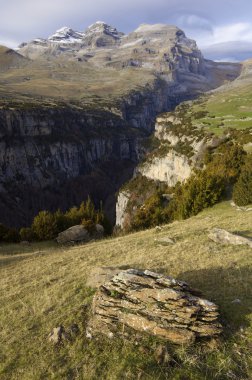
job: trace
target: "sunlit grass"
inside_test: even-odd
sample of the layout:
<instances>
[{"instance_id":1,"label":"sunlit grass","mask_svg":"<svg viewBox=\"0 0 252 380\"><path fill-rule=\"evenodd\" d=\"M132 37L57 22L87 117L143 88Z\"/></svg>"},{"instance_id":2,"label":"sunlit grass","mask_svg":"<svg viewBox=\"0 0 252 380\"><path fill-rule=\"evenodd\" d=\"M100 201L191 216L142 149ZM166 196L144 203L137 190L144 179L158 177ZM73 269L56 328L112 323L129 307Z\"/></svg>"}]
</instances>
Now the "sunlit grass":
<instances>
[{"instance_id":1,"label":"sunlit grass","mask_svg":"<svg viewBox=\"0 0 252 380\"><path fill-rule=\"evenodd\" d=\"M171 246L159 246L155 243L156 231L150 230L75 247L59 247L52 243L36 244L26 247L20 245L0 247L1 284L0 325L1 342L0 347L1 379L137 379L227 379L231 376L236 379L248 379L252 374L251 364L252 348L252 260L251 248L244 246L220 246L208 240L208 231L213 227L220 227L247 235L251 234L252 212L238 212L227 203L223 203L188 220L167 225L158 235L172 237L177 243ZM144 351L126 342L117 341L108 341L102 338L98 341L88 342L85 336L85 322L94 290L86 287L86 279L91 269L100 266L146 268L179 278L189 282L191 286L201 289L206 297L220 304L222 322L225 330L222 344L218 351L206 351L198 346L188 349L169 347L173 364L161 366L156 363L151 348ZM52 328L62 324L67 327L76 322L81 330L79 337L72 343L66 343L61 349L56 349L49 344L47 337ZM235 299L241 299L241 304L231 303Z\"/></svg>"}]
</instances>

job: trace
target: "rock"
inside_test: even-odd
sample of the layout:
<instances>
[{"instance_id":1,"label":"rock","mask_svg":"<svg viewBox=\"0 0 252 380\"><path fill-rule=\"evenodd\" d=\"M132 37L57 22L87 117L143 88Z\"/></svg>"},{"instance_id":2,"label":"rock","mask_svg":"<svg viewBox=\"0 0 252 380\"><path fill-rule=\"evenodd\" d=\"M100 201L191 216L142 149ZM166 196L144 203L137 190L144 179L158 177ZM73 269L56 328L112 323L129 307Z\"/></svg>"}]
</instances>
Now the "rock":
<instances>
[{"instance_id":1,"label":"rock","mask_svg":"<svg viewBox=\"0 0 252 380\"><path fill-rule=\"evenodd\" d=\"M20 245L27 246L31 245L29 241L22 241L21 240Z\"/></svg>"},{"instance_id":2,"label":"rock","mask_svg":"<svg viewBox=\"0 0 252 380\"><path fill-rule=\"evenodd\" d=\"M164 238L155 239L155 241L157 244L164 245L168 245L175 244L175 240L172 239L168 237L162 237Z\"/></svg>"},{"instance_id":3,"label":"rock","mask_svg":"<svg viewBox=\"0 0 252 380\"><path fill-rule=\"evenodd\" d=\"M88 323L88 335L93 336L101 334L119 336L127 338L129 332L134 331L142 334L144 333L178 344L191 344L197 339L203 337L214 337L219 335L222 331L222 327L218 321L218 308L215 304L211 302L196 296L194 290L189 287L187 283L153 272L130 269L121 272L116 275L109 281L102 285L97 292L93 300L92 309L92 315Z\"/></svg>"},{"instance_id":4,"label":"rock","mask_svg":"<svg viewBox=\"0 0 252 380\"><path fill-rule=\"evenodd\" d=\"M87 230L81 225L77 225L72 227L60 233L56 239L56 241L60 244L73 243L77 242L81 242L90 240L90 236Z\"/></svg>"},{"instance_id":5,"label":"rock","mask_svg":"<svg viewBox=\"0 0 252 380\"><path fill-rule=\"evenodd\" d=\"M239 299L235 299L230 303L235 304L241 304L241 300Z\"/></svg>"},{"instance_id":6,"label":"rock","mask_svg":"<svg viewBox=\"0 0 252 380\"><path fill-rule=\"evenodd\" d=\"M162 365L163 364L167 364L169 363L171 359L168 351L166 346L160 344L156 349L154 355L156 360L158 364Z\"/></svg>"},{"instance_id":7,"label":"rock","mask_svg":"<svg viewBox=\"0 0 252 380\"><path fill-rule=\"evenodd\" d=\"M96 224L95 229L94 237L97 239L100 239L104 237L104 227L102 225L98 224Z\"/></svg>"},{"instance_id":8,"label":"rock","mask_svg":"<svg viewBox=\"0 0 252 380\"><path fill-rule=\"evenodd\" d=\"M64 327L61 324L61 326L54 328L51 332L48 337L48 340L52 343L56 345L60 344L64 340L69 340L68 334L65 331Z\"/></svg>"},{"instance_id":9,"label":"rock","mask_svg":"<svg viewBox=\"0 0 252 380\"><path fill-rule=\"evenodd\" d=\"M218 228L214 228L210 233L208 236L211 240L217 243L225 244L240 245L247 245L252 248L252 239L243 237L244 236L237 235L229 232L223 229Z\"/></svg>"},{"instance_id":10,"label":"rock","mask_svg":"<svg viewBox=\"0 0 252 380\"><path fill-rule=\"evenodd\" d=\"M107 282L112 279L115 275L119 273L121 270L120 268L110 267L96 267L91 269L88 273L86 284L87 287L96 288Z\"/></svg>"},{"instance_id":11,"label":"rock","mask_svg":"<svg viewBox=\"0 0 252 380\"><path fill-rule=\"evenodd\" d=\"M96 224L95 226L95 230L93 233L89 233L85 227L81 225L77 225L70 228L60 233L56 239L56 241L60 244L72 243L79 242L86 242L91 240L92 239L100 239L104 237L104 228L101 224Z\"/></svg>"}]
</instances>

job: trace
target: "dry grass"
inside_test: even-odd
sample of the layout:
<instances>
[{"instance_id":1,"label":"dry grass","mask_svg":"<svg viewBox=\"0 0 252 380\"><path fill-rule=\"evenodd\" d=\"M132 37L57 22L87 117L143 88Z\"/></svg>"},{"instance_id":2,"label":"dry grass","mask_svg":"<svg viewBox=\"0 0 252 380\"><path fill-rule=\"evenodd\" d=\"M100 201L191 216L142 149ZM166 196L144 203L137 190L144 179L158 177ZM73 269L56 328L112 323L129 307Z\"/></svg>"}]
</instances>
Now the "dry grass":
<instances>
[{"instance_id":1,"label":"dry grass","mask_svg":"<svg viewBox=\"0 0 252 380\"><path fill-rule=\"evenodd\" d=\"M0 347L1 379L154 379L248 379L252 377L252 253L249 247L220 246L208 240L208 230L214 226L251 236L252 212L238 212L227 203L223 203L188 220L167 225L157 236L168 236L176 240L176 244L171 246L158 246L154 240L157 234L152 230L137 233L126 236L69 248L59 248L55 246L37 245L28 248L17 246L1 247L0 253L1 277L1 301L0 320L1 342ZM102 341L102 345L96 342L88 343L84 336L84 330L86 310L84 306L90 304L93 292L84 285L90 269L97 266L112 266L146 268L164 273L187 281L194 287L201 289L207 297L220 304L222 319L225 329L225 341L218 352L214 351L206 354L198 347L189 350L182 348L173 348L174 362L167 367L157 365L150 354L142 353L138 347L132 347L124 342ZM75 322L80 326L81 334L75 342L56 350L47 342L47 336L52 328L61 324L67 326ZM242 301L239 305L231 302L238 298Z\"/></svg>"}]
</instances>

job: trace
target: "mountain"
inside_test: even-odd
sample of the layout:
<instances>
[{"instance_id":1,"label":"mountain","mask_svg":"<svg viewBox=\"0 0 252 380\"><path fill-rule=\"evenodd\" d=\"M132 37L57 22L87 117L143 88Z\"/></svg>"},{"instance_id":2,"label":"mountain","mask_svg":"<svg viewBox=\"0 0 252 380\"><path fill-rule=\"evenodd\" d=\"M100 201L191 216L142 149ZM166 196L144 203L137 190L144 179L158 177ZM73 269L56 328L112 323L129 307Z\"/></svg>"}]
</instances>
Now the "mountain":
<instances>
[{"instance_id":1,"label":"mountain","mask_svg":"<svg viewBox=\"0 0 252 380\"><path fill-rule=\"evenodd\" d=\"M127 36L101 21L89 27L85 32L76 32L69 28L63 28L47 39L37 39L21 45L17 52L11 52L12 61L6 72L0 72L0 206L1 222L11 226L29 225L35 214L42 209L66 209L80 202L90 194L97 205L102 201L111 221L115 222L115 195L124 182L131 178L138 163L146 154L145 141L154 130L156 116L163 112L170 111L182 101L195 98L203 93L235 79L241 72L241 64L216 63L204 59L195 42L187 38L182 30L174 26L160 24L154 25L142 25ZM0 52L0 61L6 58L6 51Z\"/></svg>"},{"instance_id":2,"label":"mountain","mask_svg":"<svg viewBox=\"0 0 252 380\"><path fill-rule=\"evenodd\" d=\"M27 61L24 57L13 50L6 47L0 45L0 72L4 72L11 69L23 67Z\"/></svg>"}]
</instances>

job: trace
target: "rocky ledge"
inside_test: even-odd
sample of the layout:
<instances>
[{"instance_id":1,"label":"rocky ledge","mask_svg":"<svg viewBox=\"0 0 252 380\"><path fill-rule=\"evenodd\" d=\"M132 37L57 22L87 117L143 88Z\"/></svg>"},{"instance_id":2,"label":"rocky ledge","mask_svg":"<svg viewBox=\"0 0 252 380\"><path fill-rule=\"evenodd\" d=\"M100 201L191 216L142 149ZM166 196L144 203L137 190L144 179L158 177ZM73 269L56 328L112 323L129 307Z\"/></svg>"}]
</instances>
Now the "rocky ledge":
<instances>
[{"instance_id":1,"label":"rocky ledge","mask_svg":"<svg viewBox=\"0 0 252 380\"><path fill-rule=\"evenodd\" d=\"M199 338L207 338L218 336L222 331L222 327L218 321L219 314L217 305L199 297L199 292L190 288L188 284L163 275L148 271L141 271L133 269L120 272L109 281L100 287L94 298L92 308L92 316L89 322L87 330L87 336L91 338L97 334L105 334L110 337L117 336L127 337L130 330L148 334L167 341L177 344L190 344Z\"/></svg>"}]
</instances>

